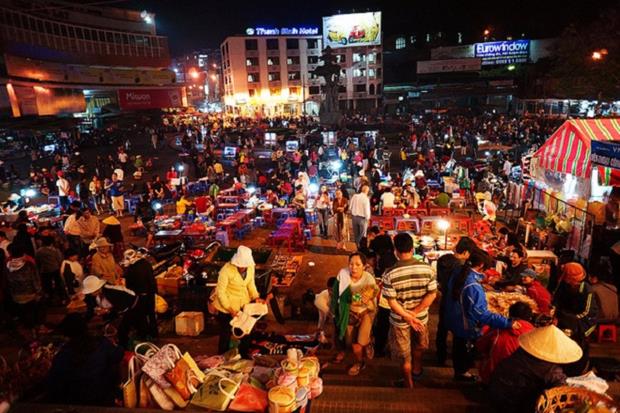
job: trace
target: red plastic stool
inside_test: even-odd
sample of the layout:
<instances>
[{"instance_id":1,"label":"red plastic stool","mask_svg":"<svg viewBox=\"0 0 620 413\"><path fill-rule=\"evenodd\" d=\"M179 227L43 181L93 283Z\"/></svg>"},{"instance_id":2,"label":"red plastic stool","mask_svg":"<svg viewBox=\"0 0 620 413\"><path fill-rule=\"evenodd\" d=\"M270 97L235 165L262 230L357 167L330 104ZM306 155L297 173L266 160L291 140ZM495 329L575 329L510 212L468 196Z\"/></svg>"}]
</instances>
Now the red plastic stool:
<instances>
[{"instance_id":1,"label":"red plastic stool","mask_svg":"<svg viewBox=\"0 0 620 413\"><path fill-rule=\"evenodd\" d=\"M616 343L617 339L617 328L615 324L599 324L598 329L597 342L600 343L606 341Z\"/></svg>"}]
</instances>

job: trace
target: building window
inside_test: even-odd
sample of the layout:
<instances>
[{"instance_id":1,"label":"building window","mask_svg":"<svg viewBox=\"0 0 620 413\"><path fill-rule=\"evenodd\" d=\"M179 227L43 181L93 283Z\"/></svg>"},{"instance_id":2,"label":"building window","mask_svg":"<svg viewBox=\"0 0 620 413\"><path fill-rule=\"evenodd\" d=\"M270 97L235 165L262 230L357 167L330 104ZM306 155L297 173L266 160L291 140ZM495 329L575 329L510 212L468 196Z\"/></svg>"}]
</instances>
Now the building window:
<instances>
[{"instance_id":1,"label":"building window","mask_svg":"<svg viewBox=\"0 0 620 413\"><path fill-rule=\"evenodd\" d=\"M267 39L266 41L266 45L268 50L278 50L279 48L278 43L278 39Z\"/></svg>"},{"instance_id":2,"label":"building window","mask_svg":"<svg viewBox=\"0 0 620 413\"><path fill-rule=\"evenodd\" d=\"M318 47L318 39L308 39L307 41L307 45L308 49L317 49Z\"/></svg>"},{"instance_id":3,"label":"building window","mask_svg":"<svg viewBox=\"0 0 620 413\"><path fill-rule=\"evenodd\" d=\"M395 41L395 49L397 50L402 49L406 47L406 39L403 37L397 37Z\"/></svg>"},{"instance_id":4,"label":"building window","mask_svg":"<svg viewBox=\"0 0 620 413\"><path fill-rule=\"evenodd\" d=\"M268 65L271 66L276 66L280 65L280 62L279 57L268 57L267 62Z\"/></svg>"},{"instance_id":5,"label":"building window","mask_svg":"<svg viewBox=\"0 0 620 413\"><path fill-rule=\"evenodd\" d=\"M317 56L308 56L307 59L307 63L310 64L318 64L319 60L319 57Z\"/></svg>"},{"instance_id":6,"label":"building window","mask_svg":"<svg viewBox=\"0 0 620 413\"><path fill-rule=\"evenodd\" d=\"M374 95L375 93L375 85L373 84L372 83L369 87L369 93L370 95Z\"/></svg>"},{"instance_id":7,"label":"building window","mask_svg":"<svg viewBox=\"0 0 620 413\"><path fill-rule=\"evenodd\" d=\"M369 68L368 71L368 76L372 78L374 78L376 74L376 73L375 69L371 68Z\"/></svg>"},{"instance_id":8,"label":"building window","mask_svg":"<svg viewBox=\"0 0 620 413\"><path fill-rule=\"evenodd\" d=\"M253 82L259 82L260 80L259 74L257 73L250 73L252 74L248 74L247 78L248 82L252 83Z\"/></svg>"},{"instance_id":9,"label":"building window","mask_svg":"<svg viewBox=\"0 0 620 413\"><path fill-rule=\"evenodd\" d=\"M258 49L257 40L255 39L246 39L245 42L245 46L246 50L256 50Z\"/></svg>"},{"instance_id":10,"label":"building window","mask_svg":"<svg viewBox=\"0 0 620 413\"><path fill-rule=\"evenodd\" d=\"M353 77L365 77L366 75L366 70L362 68L357 68L353 70Z\"/></svg>"},{"instance_id":11,"label":"building window","mask_svg":"<svg viewBox=\"0 0 620 413\"><path fill-rule=\"evenodd\" d=\"M336 55L336 62L339 63L345 63L346 61L346 55L342 54L343 55Z\"/></svg>"},{"instance_id":12,"label":"building window","mask_svg":"<svg viewBox=\"0 0 620 413\"><path fill-rule=\"evenodd\" d=\"M369 53L368 56L368 62L371 63L375 63L376 59L376 55L378 55L375 53Z\"/></svg>"},{"instance_id":13,"label":"building window","mask_svg":"<svg viewBox=\"0 0 620 413\"><path fill-rule=\"evenodd\" d=\"M259 64L258 58L246 58L246 66L258 66Z\"/></svg>"},{"instance_id":14,"label":"building window","mask_svg":"<svg viewBox=\"0 0 620 413\"><path fill-rule=\"evenodd\" d=\"M313 72L309 72L309 79L314 80L318 79L321 77Z\"/></svg>"},{"instance_id":15,"label":"building window","mask_svg":"<svg viewBox=\"0 0 620 413\"><path fill-rule=\"evenodd\" d=\"M300 76L300 72L296 71L298 72L288 72L288 80L300 80L301 78Z\"/></svg>"},{"instance_id":16,"label":"building window","mask_svg":"<svg viewBox=\"0 0 620 413\"><path fill-rule=\"evenodd\" d=\"M364 61L366 57L364 54L358 53L354 53L353 56L353 62L360 62Z\"/></svg>"},{"instance_id":17,"label":"building window","mask_svg":"<svg viewBox=\"0 0 620 413\"><path fill-rule=\"evenodd\" d=\"M286 39L286 45L287 49L289 49L294 50L299 49L299 39Z\"/></svg>"},{"instance_id":18,"label":"building window","mask_svg":"<svg viewBox=\"0 0 620 413\"><path fill-rule=\"evenodd\" d=\"M374 54L376 55L376 61L377 63L381 63L382 59L382 53L378 52Z\"/></svg>"},{"instance_id":19,"label":"building window","mask_svg":"<svg viewBox=\"0 0 620 413\"><path fill-rule=\"evenodd\" d=\"M415 35L411 35L410 38L410 42L411 44L415 44L417 40L416 41L416 37Z\"/></svg>"},{"instance_id":20,"label":"building window","mask_svg":"<svg viewBox=\"0 0 620 413\"><path fill-rule=\"evenodd\" d=\"M270 88L270 95L273 96L280 96L281 94L281 89L277 88Z\"/></svg>"},{"instance_id":21,"label":"building window","mask_svg":"<svg viewBox=\"0 0 620 413\"><path fill-rule=\"evenodd\" d=\"M278 72L269 72L268 76L268 80L271 81L279 81L280 79L280 73Z\"/></svg>"},{"instance_id":22,"label":"building window","mask_svg":"<svg viewBox=\"0 0 620 413\"><path fill-rule=\"evenodd\" d=\"M316 95L320 94L320 87L318 86L310 86L309 89L309 94L312 95Z\"/></svg>"},{"instance_id":23,"label":"building window","mask_svg":"<svg viewBox=\"0 0 620 413\"><path fill-rule=\"evenodd\" d=\"M382 69L380 68L377 69L376 78L381 78L382 76Z\"/></svg>"},{"instance_id":24,"label":"building window","mask_svg":"<svg viewBox=\"0 0 620 413\"><path fill-rule=\"evenodd\" d=\"M249 89L248 92L249 97L254 97L256 94L256 89Z\"/></svg>"},{"instance_id":25,"label":"building window","mask_svg":"<svg viewBox=\"0 0 620 413\"><path fill-rule=\"evenodd\" d=\"M293 87L289 88L289 95L299 95L299 88L297 87Z\"/></svg>"},{"instance_id":26,"label":"building window","mask_svg":"<svg viewBox=\"0 0 620 413\"><path fill-rule=\"evenodd\" d=\"M366 85L364 84L358 84L354 86L354 91L359 93L360 92L366 92Z\"/></svg>"},{"instance_id":27,"label":"building window","mask_svg":"<svg viewBox=\"0 0 620 413\"><path fill-rule=\"evenodd\" d=\"M299 56L288 56L287 59L287 64L290 65L298 65L300 64L300 60Z\"/></svg>"},{"instance_id":28,"label":"building window","mask_svg":"<svg viewBox=\"0 0 620 413\"><path fill-rule=\"evenodd\" d=\"M343 85L339 85L338 90L339 93L345 93L347 92L346 88L347 87Z\"/></svg>"}]
</instances>

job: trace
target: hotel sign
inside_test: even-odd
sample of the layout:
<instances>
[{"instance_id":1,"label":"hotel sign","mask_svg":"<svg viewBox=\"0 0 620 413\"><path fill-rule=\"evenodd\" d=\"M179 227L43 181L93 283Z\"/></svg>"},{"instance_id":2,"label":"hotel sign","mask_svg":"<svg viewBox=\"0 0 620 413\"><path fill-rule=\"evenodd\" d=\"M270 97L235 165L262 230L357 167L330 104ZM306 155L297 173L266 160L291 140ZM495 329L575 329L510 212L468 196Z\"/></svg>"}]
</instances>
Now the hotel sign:
<instances>
[{"instance_id":1,"label":"hotel sign","mask_svg":"<svg viewBox=\"0 0 620 413\"><path fill-rule=\"evenodd\" d=\"M319 27L308 27L300 26L298 27L267 28L265 27L251 27L246 29L246 35L251 36L314 36L319 35Z\"/></svg>"},{"instance_id":2,"label":"hotel sign","mask_svg":"<svg viewBox=\"0 0 620 413\"><path fill-rule=\"evenodd\" d=\"M499 65L519 63L528 63L530 56L530 40L524 40L519 40L492 42L478 43L474 44L474 56L482 59L482 65Z\"/></svg>"}]
</instances>

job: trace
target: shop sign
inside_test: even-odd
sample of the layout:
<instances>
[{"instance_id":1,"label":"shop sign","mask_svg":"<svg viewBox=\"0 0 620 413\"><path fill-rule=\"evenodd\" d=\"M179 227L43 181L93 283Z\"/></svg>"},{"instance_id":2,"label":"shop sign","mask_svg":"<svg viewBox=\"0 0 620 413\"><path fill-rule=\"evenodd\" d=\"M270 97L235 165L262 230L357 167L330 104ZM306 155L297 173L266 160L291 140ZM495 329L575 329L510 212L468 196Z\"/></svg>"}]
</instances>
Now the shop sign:
<instances>
[{"instance_id":1,"label":"shop sign","mask_svg":"<svg viewBox=\"0 0 620 413\"><path fill-rule=\"evenodd\" d=\"M611 142L591 141L591 150L590 161L594 164L615 169L620 169L620 142Z\"/></svg>"},{"instance_id":2,"label":"shop sign","mask_svg":"<svg viewBox=\"0 0 620 413\"><path fill-rule=\"evenodd\" d=\"M311 27L300 26L298 27L266 28L267 27L251 27L246 29L246 35L251 36L314 36L319 35L319 28L315 26Z\"/></svg>"},{"instance_id":3,"label":"shop sign","mask_svg":"<svg viewBox=\"0 0 620 413\"><path fill-rule=\"evenodd\" d=\"M182 92L180 88L166 88L162 89L118 89L119 105L122 110L169 108L182 107Z\"/></svg>"},{"instance_id":4,"label":"shop sign","mask_svg":"<svg viewBox=\"0 0 620 413\"><path fill-rule=\"evenodd\" d=\"M482 59L482 65L499 65L521 63L526 63L529 61L530 53L530 40L519 39L521 40L517 40L493 42L476 43L474 49L474 56Z\"/></svg>"},{"instance_id":5,"label":"shop sign","mask_svg":"<svg viewBox=\"0 0 620 413\"><path fill-rule=\"evenodd\" d=\"M381 12L367 12L365 13L359 13L336 15L323 17L323 43L324 47L337 48L355 46L364 46L381 45Z\"/></svg>"}]
</instances>

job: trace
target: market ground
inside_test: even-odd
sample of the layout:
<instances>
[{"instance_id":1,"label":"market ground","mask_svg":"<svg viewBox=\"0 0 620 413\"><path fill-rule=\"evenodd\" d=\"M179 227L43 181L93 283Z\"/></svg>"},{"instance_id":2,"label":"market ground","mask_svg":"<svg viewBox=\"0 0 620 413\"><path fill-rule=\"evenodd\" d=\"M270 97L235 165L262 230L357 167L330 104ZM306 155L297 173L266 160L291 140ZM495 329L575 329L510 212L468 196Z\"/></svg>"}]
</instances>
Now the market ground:
<instances>
[{"instance_id":1,"label":"market ground","mask_svg":"<svg viewBox=\"0 0 620 413\"><path fill-rule=\"evenodd\" d=\"M424 375L415 390L399 389L392 386L399 377L399 366L390 360L382 359L373 359L357 378L346 375L347 363L352 362L350 354L343 365L328 364L334 353L329 349L320 349L319 356L322 363L327 363L323 370L325 392L312 406L312 412L339 412L348 411L371 412L487 412L484 390L474 385L455 384L452 380L451 367L435 365L434 344L431 340L431 348L424 356ZM279 290L293 303L300 303L302 294L311 287L316 293L323 289L328 278L337 274L338 270L346 265L347 255L335 250L335 242L314 237L310 242L307 252L293 254L303 256L302 265L290 288ZM174 334L172 320L160 321L162 333L157 342L161 344L171 342L177 344L182 351L188 351L195 356L204 354L214 355L217 348L217 326L213 319L207 319L205 330L199 337L179 337ZM277 324L272 317L267 317L267 331L285 334L311 334L315 332L316 321L305 319L287 319L284 325ZM16 350L21 344L16 336L6 331L0 333L0 354L4 354L10 361L15 358ZM270 229L257 229L244 241L233 241L232 246L243 244L253 248L264 247ZM592 344L592 357L620 357L620 347L615 344ZM437 307L433 305L429 327L433 338L436 329L437 317ZM48 318L50 326L59 322L63 314L63 310L55 309ZM620 399L620 382L610 382L610 394ZM32 405L16 406L16 412L32 412ZM124 409L98 409L93 410L79 409L80 412L120 411ZM141 245L145 240L126 235L128 241ZM128 225L129 218L123 218L124 228ZM287 254L286 249L273 252ZM37 411L46 411L40 406L36 406Z\"/></svg>"}]
</instances>

